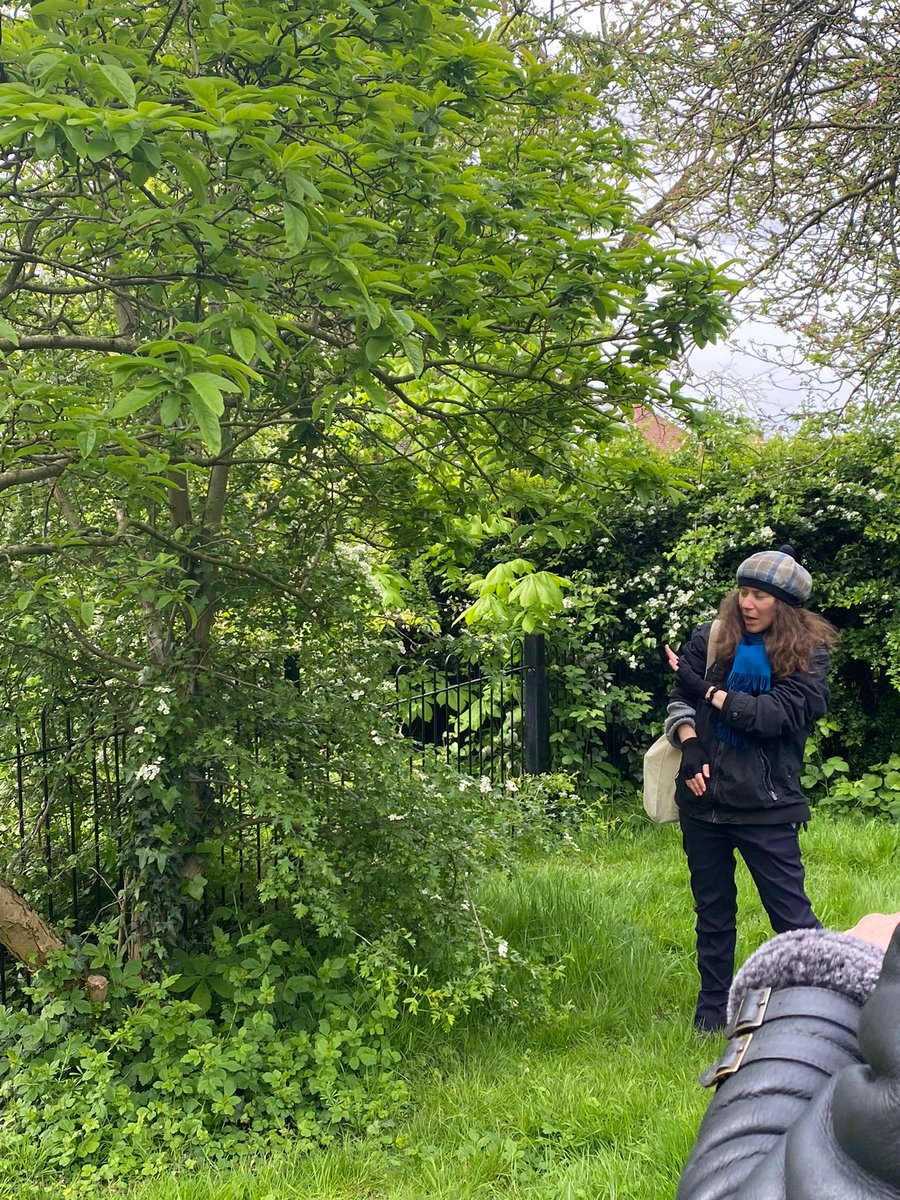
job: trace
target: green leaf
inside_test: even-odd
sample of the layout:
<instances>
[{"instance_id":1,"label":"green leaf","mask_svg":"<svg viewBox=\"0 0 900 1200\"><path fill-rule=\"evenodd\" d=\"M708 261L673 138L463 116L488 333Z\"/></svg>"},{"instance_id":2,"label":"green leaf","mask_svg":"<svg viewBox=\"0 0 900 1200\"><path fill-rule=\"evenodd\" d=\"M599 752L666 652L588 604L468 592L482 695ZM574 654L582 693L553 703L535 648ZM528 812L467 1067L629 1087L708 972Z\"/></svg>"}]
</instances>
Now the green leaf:
<instances>
[{"instance_id":1,"label":"green leaf","mask_svg":"<svg viewBox=\"0 0 900 1200\"><path fill-rule=\"evenodd\" d=\"M364 346L364 352L367 363L373 364L380 360L385 354L389 353L393 343L393 338L379 335L375 335L366 339Z\"/></svg>"},{"instance_id":2,"label":"green leaf","mask_svg":"<svg viewBox=\"0 0 900 1200\"><path fill-rule=\"evenodd\" d=\"M163 400L160 407L160 420L163 425L168 427L174 424L178 417L182 403L182 397L180 393L173 391L167 394Z\"/></svg>"},{"instance_id":3,"label":"green leaf","mask_svg":"<svg viewBox=\"0 0 900 1200\"><path fill-rule=\"evenodd\" d=\"M208 372L197 372L186 375L186 381L203 400L216 416L221 416L224 411L224 402L222 396L222 390L235 390L235 385L222 377Z\"/></svg>"},{"instance_id":4,"label":"green leaf","mask_svg":"<svg viewBox=\"0 0 900 1200\"><path fill-rule=\"evenodd\" d=\"M211 1001L211 995L209 987L205 980L201 980L191 994L191 1001L199 1007L201 1013L206 1013L210 1007Z\"/></svg>"},{"instance_id":5,"label":"green leaf","mask_svg":"<svg viewBox=\"0 0 900 1200\"><path fill-rule=\"evenodd\" d=\"M82 625L86 627L90 626L94 618L95 612L95 604L91 601L82 601L79 608Z\"/></svg>"},{"instance_id":6,"label":"green leaf","mask_svg":"<svg viewBox=\"0 0 900 1200\"><path fill-rule=\"evenodd\" d=\"M70 12L75 5L69 0L41 0L41 2L31 6L30 13L32 19L39 28L47 29L51 27L53 18L58 17Z\"/></svg>"},{"instance_id":7,"label":"green leaf","mask_svg":"<svg viewBox=\"0 0 900 1200\"><path fill-rule=\"evenodd\" d=\"M414 375L419 376L424 372L424 352L421 343L415 337L404 337L401 340L404 351L413 371Z\"/></svg>"},{"instance_id":8,"label":"green leaf","mask_svg":"<svg viewBox=\"0 0 900 1200\"><path fill-rule=\"evenodd\" d=\"M12 342L14 346L19 346L19 336L15 328L6 321L0 318L0 338Z\"/></svg>"},{"instance_id":9,"label":"green leaf","mask_svg":"<svg viewBox=\"0 0 900 1200\"><path fill-rule=\"evenodd\" d=\"M111 136L117 148L123 153L129 153L140 141L144 131L139 127L130 123L126 125L121 125L112 131Z\"/></svg>"},{"instance_id":10,"label":"green leaf","mask_svg":"<svg viewBox=\"0 0 900 1200\"><path fill-rule=\"evenodd\" d=\"M216 412L200 394L189 398L189 403L200 431L201 437L210 452L214 457L221 452L221 430L219 418L222 412Z\"/></svg>"},{"instance_id":11,"label":"green leaf","mask_svg":"<svg viewBox=\"0 0 900 1200\"><path fill-rule=\"evenodd\" d=\"M309 223L305 212L295 204L289 201L284 204L284 213L285 233L288 250L292 254L300 253L306 244L309 232Z\"/></svg>"},{"instance_id":12,"label":"green leaf","mask_svg":"<svg viewBox=\"0 0 900 1200\"><path fill-rule=\"evenodd\" d=\"M232 327L229 331L229 336L234 350L244 363L249 363L253 358L256 352L256 345L257 341L255 332L251 329L246 327Z\"/></svg>"},{"instance_id":13,"label":"green leaf","mask_svg":"<svg viewBox=\"0 0 900 1200\"><path fill-rule=\"evenodd\" d=\"M190 877L185 881L184 890L191 898L198 901L202 900L207 880L202 874L198 873Z\"/></svg>"},{"instance_id":14,"label":"green leaf","mask_svg":"<svg viewBox=\"0 0 900 1200\"><path fill-rule=\"evenodd\" d=\"M359 0L347 0L349 7L359 14L367 21L373 24L376 22L376 16L373 11Z\"/></svg>"},{"instance_id":15,"label":"green leaf","mask_svg":"<svg viewBox=\"0 0 900 1200\"><path fill-rule=\"evenodd\" d=\"M77 436L76 441L83 458L89 457L97 441L97 432L95 428L90 428L79 432Z\"/></svg>"},{"instance_id":16,"label":"green leaf","mask_svg":"<svg viewBox=\"0 0 900 1200\"><path fill-rule=\"evenodd\" d=\"M136 186L140 187L150 179L154 173L154 169L147 163L143 161L135 161L132 165L130 173L130 179Z\"/></svg>"},{"instance_id":17,"label":"green leaf","mask_svg":"<svg viewBox=\"0 0 900 1200\"><path fill-rule=\"evenodd\" d=\"M70 123L68 123L62 126L62 131L66 139L75 151L79 158L87 158L89 145L84 129L81 126Z\"/></svg>"},{"instance_id":18,"label":"green leaf","mask_svg":"<svg viewBox=\"0 0 900 1200\"><path fill-rule=\"evenodd\" d=\"M90 161L95 162L100 162L107 158L116 151L116 146L113 140L106 138L102 138L94 137L88 145L87 155Z\"/></svg>"},{"instance_id":19,"label":"green leaf","mask_svg":"<svg viewBox=\"0 0 900 1200\"><path fill-rule=\"evenodd\" d=\"M437 329L431 321L421 313L414 310L409 313L414 322L433 336L437 338L440 336Z\"/></svg>"},{"instance_id":20,"label":"green leaf","mask_svg":"<svg viewBox=\"0 0 900 1200\"><path fill-rule=\"evenodd\" d=\"M34 150L36 158L40 160L47 160L51 158L55 155L57 146L57 130L55 126L48 126L34 139Z\"/></svg>"},{"instance_id":21,"label":"green leaf","mask_svg":"<svg viewBox=\"0 0 900 1200\"><path fill-rule=\"evenodd\" d=\"M182 152L180 148L177 152L173 150L167 151L168 158L196 200L202 203L206 201L206 187L209 177L209 172L201 162L189 153Z\"/></svg>"},{"instance_id":22,"label":"green leaf","mask_svg":"<svg viewBox=\"0 0 900 1200\"><path fill-rule=\"evenodd\" d=\"M159 391L159 385L139 386L130 391L109 410L108 416L114 419L128 415L145 407L151 403Z\"/></svg>"},{"instance_id":23,"label":"green leaf","mask_svg":"<svg viewBox=\"0 0 900 1200\"><path fill-rule=\"evenodd\" d=\"M508 617L508 612L496 595L490 594L481 597L472 605L465 609L462 615L467 626L483 620L489 619L498 623L504 623Z\"/></svg>"},{"instance_id":24,"label":"green leaf","mask_svg":"<svg viewBox=\"0 0 900 1200\"><path fill-rule=\"evenodd\" d=\"M136 94L134 82L128 74L118 65L105 63L95 65L95 70L104 77L113 93L126 103L129 107L133 108L136 100Z\"/></svg>"}]
</instances>

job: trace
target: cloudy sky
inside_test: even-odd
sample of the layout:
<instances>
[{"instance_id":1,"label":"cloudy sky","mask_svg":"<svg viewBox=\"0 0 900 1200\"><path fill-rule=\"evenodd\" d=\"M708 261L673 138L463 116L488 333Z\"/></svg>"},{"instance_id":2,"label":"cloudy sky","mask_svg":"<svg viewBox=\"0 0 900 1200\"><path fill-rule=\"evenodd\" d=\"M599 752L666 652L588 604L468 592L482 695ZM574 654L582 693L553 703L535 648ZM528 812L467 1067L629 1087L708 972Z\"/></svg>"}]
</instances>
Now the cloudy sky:
<instances>
[{"instance_id":1,"label":"cloudy sky","mask_svg":"<svg viewBox=\"0 0 900 1200\"><path fill-rule=\"evenodd\" d=\"M825 369L811 364L803 357L790 335L768 322L757 319L739 319L728 340L692 352L689 360L693 386L699 393L716 395L727 405L761 419L769 426L780 426L788 423L802 411L834 409L850 397L850 388Z\"/></svg>"}]
</instances>

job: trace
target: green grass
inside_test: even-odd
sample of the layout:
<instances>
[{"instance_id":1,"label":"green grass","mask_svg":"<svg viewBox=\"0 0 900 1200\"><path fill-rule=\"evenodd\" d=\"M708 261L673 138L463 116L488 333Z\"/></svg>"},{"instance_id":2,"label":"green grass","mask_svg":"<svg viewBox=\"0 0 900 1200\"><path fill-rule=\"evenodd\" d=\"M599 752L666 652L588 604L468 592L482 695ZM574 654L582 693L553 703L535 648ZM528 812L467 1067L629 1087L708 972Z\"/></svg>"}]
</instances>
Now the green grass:
<instances>
[{"instance_id":1,"label":"green grass","mask_svg":"<svg viewBox=\"0 0 900 1200\"><path fill-rule=\"evenodd\" d=\"M670 1197L707 1099L695 1080L720 1043L694 1035L690 1023L695 985L692 951L693 914L677 829L641 826L596 841L582 849L524 865L513 878L496 880L483 897L484 916L493 932L528 954L567 965L557 996L558 1016L541 1022L475 1019L449 1033L409 1028L406 1070L413 1099L390 1147L360 1140L310 1154L282 1154L264 1162L173 1174L169 1178L97 1193L143 1200L452 1200L475 1198L662 1200ZM843 929L869 910L900 910L900 878L894 867L900 829L817 818L804 838L810 896L825 923ZM741 867L739 957L744 957L769 936L767 922L746 872ZM35 1198L60 1194L51 1189L23 1190L22 1171L8 1162L0 1177L0 1197Z\"/></svg>"}]
</instances>

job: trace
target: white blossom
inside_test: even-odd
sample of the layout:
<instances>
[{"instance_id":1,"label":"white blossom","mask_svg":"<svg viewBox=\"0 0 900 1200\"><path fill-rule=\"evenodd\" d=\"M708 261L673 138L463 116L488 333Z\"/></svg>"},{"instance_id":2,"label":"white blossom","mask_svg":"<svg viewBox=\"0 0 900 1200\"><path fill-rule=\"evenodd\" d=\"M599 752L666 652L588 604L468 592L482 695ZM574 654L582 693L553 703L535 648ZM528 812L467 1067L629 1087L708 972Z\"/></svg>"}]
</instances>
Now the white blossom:
<instances>
[{"instance_id":1,"label":"white blossom","mask_svg":"<svg viewBox=\"0 0 900 1200\"><path fill-rule=\"evenodd\" d=\"M168 704L164 699L160 699L158 706L158 710L160 714L165 715L169 715L171 710Z\"/></svg>"},{"instance_id":2,"label":"white blossom","mask_svg":"<svg viewBox=\"0 0 900 1200\"><path fill-rule=\"evenodd\" d=\"M519 787L515 779L508 779L505 784L505 788L511 794L515 794L519 791Z\"/></svg>"},{"instance_id":3,"label":"white blossom","mask_svg":"<svg viewBox=\"0 0 900 1200\"><path fill-rule=\"evenodd\" d=\"M479 788L481 793L486 794L492 792L492 786L490 778L485 775L480 778Z\"/></svg>"},{"instance_id":4,"label":"white blossom","mask_svg":"<svg viewBox=\"0 0 900 1200\"><path fill-rule=\"evenodd\" d=\"M162 762L161 759L141 765L135 772L135 779L148 782L157 778L160 773Z\"/></svg>"},{"instance_id":5,"label":"white blossom","mask_svg":"<svg viewBox=\"0 0 900 1200\"><path fill-rule=\"evenodd\" d=\"M507 940L502 940L498 942L497 949L497 953L498 957L503 958L509 957L508 956L509 949Z\"/></svg>"}]
</instances>

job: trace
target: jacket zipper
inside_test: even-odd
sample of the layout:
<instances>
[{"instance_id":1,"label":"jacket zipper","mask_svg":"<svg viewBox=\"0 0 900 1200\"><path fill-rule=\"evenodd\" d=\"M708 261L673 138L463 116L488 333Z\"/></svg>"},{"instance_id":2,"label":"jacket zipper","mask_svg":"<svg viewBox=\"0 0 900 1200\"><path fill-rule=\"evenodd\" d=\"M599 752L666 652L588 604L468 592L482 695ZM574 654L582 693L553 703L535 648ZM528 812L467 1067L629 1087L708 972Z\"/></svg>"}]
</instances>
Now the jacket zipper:
<instances>
[{"instance_id":1,"label":"jacket zipper","mask_svg":"<svg viewBox=\"0 0 900 1200\"><path fill-rule=\"evenodd\" d=\"M768 794L777 805L779 801L778 797L772 786L771 771L771 765L760 747L757 747L761 762L763 771L763 782Z\"/></svg>"},{"instance_id":2,"label":"jacket zipper","mask_svg":"<svg viewBox=\"0 0 900 1200\"><path fill-rule=\"evenodd\" d=\"M709 797L711 805L711 809L710 818L713 823L717 823L719 818L714 805L714 792L716 788L717 769L723 750L722 743L718 743L716 749L711 767L711 774L709 792Z\"/></svg>"}]
</instances>

